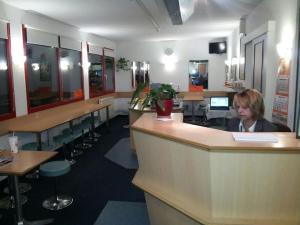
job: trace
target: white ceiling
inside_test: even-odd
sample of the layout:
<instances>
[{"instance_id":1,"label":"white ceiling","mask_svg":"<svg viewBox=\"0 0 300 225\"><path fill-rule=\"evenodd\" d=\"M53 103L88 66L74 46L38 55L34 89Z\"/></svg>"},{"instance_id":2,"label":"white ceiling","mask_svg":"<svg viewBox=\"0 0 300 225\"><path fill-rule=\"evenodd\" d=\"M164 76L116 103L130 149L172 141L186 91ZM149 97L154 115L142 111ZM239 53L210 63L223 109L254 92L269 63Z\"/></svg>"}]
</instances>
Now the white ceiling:
<instances>
[{"instance_id":1,"label":"white ceiling","mask_svg":"<svg viewBox=\"0 0 300 225\"><path fill-rule=\"evenodd\" d=\"M83 31L91 33L113 40L153 40L157 41L164 40L192 39L200 37L224 37L231 33L239 24L239 20L242 16L246 15L259 4L262 0L195 0L195 12L184 25L172 25L164 4L162 0L142 0L146 7L151 13L160 27L160 31L156 31L153 25L147 16L137 4L135 0L2 0L3 2L22 9L36 12L77 27Z\"/></svg>"}]
</instances>

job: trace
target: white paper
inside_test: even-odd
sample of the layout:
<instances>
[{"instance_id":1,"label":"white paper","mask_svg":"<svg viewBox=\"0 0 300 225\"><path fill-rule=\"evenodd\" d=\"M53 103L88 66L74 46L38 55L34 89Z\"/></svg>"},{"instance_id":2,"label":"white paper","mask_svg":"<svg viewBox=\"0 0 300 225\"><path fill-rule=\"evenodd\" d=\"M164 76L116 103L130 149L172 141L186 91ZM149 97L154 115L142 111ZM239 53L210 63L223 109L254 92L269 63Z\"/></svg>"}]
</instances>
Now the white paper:
<instances>
[{"instance_id":1,"label":"white paper","mask_svg":"<svg viewBox=\"0 0 300 225\"><path fill-rule=\"evenodd\" d=\"M157 117L156 119L160 121L171 121L174 120L170 117Z\"/></svg>"},{"instance_id":2,"label":"white paper","mask_svg":"<svg viewBox=\"0 0 300 225\"><path fill-rule=\"evenodd\" d=\"M278 139L274 134L270 133L258 133L240 132L232 133L233 137L235 141L248 142L270 142L274 143L278 142Z\"/></svg>"}]
</instances>

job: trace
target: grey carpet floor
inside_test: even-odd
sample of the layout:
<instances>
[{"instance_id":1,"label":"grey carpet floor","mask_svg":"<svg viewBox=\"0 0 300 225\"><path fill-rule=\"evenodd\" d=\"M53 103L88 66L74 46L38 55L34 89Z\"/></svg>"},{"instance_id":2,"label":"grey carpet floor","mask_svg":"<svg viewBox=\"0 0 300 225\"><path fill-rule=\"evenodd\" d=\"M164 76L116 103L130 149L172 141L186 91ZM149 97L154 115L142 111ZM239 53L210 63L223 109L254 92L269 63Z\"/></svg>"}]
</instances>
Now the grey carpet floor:
<instances>
[{"instance_id":1,"label":"grey carpet floor","mask_svg":"<svg viewBox=\"0 0 300 225\"><path fill-rule=\"evenodd\" d=\"M137 169L138 167L138 163L136 154L134 153L130 147L130 139L128 138L122 138L109 150L105 156L107 158L117 164L127 169Z\"/></svg>"}]
</instances>

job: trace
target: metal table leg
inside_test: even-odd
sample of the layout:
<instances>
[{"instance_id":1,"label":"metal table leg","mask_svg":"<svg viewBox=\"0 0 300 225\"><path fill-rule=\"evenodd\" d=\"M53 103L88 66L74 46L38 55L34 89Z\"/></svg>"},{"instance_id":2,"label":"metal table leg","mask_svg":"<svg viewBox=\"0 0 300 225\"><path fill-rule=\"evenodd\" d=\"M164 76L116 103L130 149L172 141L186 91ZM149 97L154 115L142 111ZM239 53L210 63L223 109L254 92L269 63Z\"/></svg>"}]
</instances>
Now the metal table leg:
<instances>
[{"instance_id":1,"label":"metal table leg","mask_svg":"<svg viewBox=\"0 0 300 225\"><path fill-rule=\"evenodd\" d=\"M54 220L55 219L51 218L43 220L31 221L27 221L23 218L23 214L22 207L20 200L20 195L18 185L18 176L14 175L15 176L12 176L13 185L13 189L15 201L16 215L16 225L44 225L52 223Z\"/></svg>"},{"instance_id":2,"label":"metal table leg","mask_svg":"<svg viewBox=\"0 0 300 225\"><path fill-rule=\"evenodd\" d=\"M109 118L110 120L109 115L109 106L106 106L106 123L107 131L110 131L109 124Z\"/></svg>"}]
</instances>

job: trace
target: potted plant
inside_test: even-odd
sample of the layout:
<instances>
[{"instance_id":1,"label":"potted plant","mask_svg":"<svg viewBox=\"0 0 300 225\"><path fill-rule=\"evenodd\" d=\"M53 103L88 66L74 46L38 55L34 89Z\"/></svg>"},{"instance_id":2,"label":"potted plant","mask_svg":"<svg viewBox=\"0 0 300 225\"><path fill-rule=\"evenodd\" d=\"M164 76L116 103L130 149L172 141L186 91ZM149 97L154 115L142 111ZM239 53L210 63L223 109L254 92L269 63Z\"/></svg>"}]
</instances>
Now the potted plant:
<instances>
[{"instance_id":1,"label":"potted plant","mask_svg":"<svg viewBox=\"0 0 300 225\"><path fill-rule=\"evenodd\" d=\"M139 84L135 92L133 94L131 101L132 106L135 107L138 102L142 102L142 109L149 105L155 105L158 116L170 116L171 113L173 108L173 99L176 95L176 91L173 89L171 85L167 84L161 84L159 87L151 89L150 92L146 94L146 96L142 99L141 97L141 93L147 85L148 84Z\"/></svg>"},{"instance_id":2,"label":"potted plant","mask_svg":"<svg viewBox=\"0 0 300 225\"><path fill-rule=\"evenodd\" d=\"M123 57L119 58L119 59L116 64L116 67L118 71L120 70L129 71L130 69L129 63L130 61Z\"/></svg>"}]
</instances>

